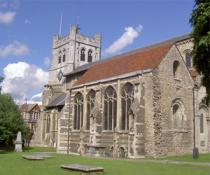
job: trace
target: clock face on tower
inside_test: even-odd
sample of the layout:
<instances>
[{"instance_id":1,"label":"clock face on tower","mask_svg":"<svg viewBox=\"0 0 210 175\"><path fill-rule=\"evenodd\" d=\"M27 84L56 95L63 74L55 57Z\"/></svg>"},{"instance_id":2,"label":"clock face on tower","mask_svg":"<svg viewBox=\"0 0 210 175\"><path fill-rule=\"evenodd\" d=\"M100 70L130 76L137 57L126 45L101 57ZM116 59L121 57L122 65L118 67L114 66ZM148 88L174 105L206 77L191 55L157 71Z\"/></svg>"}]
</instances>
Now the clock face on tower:
<instances>
[{"instance_id":1,"label":"clock face on tower","mask_svg":"<svg viewBox=\"0 0 210 175\"><path fill-rule=\"evenodd\" d=\"M62 79L63 73L61 69L60 69L57 74L57 77L59 81Z\"/></svg>"}]
</instances>

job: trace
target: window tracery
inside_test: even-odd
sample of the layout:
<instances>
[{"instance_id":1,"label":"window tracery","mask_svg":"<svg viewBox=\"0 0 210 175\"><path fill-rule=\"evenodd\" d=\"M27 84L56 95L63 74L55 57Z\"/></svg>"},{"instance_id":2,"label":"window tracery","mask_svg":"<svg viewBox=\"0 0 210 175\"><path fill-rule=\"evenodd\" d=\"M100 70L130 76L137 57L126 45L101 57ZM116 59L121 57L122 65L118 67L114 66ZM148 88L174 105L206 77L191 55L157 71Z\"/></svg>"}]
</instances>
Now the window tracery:
<instances>
[{"instance_id":1,"label":"window tracery","mask_svg":"<svg viewBox=\"0 0 210 175\"><path fill-rule=\"evenodd\" d=\"M104 100L104 129L107 130L112 130L116 127L116 123L117 107L117 95L113 87L109 86L105 91Z\"/></svg>"}]
</instances>

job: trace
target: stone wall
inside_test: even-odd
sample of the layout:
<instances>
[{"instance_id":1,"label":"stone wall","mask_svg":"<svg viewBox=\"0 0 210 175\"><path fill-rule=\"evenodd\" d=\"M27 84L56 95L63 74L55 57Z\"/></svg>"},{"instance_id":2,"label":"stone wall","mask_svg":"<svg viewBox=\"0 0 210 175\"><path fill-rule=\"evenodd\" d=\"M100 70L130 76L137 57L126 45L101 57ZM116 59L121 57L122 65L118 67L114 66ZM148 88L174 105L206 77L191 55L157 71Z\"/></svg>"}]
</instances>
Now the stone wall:
<instances>
[{"instance_id":1,"label":"stone wall","mask_svg":"<svg viewBox=\"0 0 210 175\"><path fill-rule=\"evenodd\" d=\"M145 112L145 103L149 109L151 106L151 93L146 91L149 89L150 84L144 81L151 79L151 74L150 76L144 75L138 75L140 76L128 77L123 79L119 79L114 81L108 81L104 83L81 87L82 88L72 89L70 97L71 104L69 110L69 140L68 144L70 153L79 154L83 155L87 153L88 145L100 147L103 155L114 157L129 157L131 158L144 156L146 152L152 152L153 144L151 140L152 136L151 130L150 126L146 127L145 125L145 121L148 123L151 121L150 112ZM73 103L74 97L77 92L82 92L84 99L84 106L83 110L86 115L86 95L92 88L96 93L96 102L97 109L95 109L94 118L92 125L90 126L90 130L85 130L84 127L79 130L73 130L73 124L74 110ZM133 114L134 116L134 126L132 130L120 130L121 110L121 89L126 82L132 83L134 88L134 100L137 106ZM115 90L117 94L117 124L115 130L108 131L103 129L104 102L104 91L108 86L112 86ZM84 114L83 119L85 125L86 122L86 117ZM146 121L145 118L146 115L149 117ZM148 98L144 98L146 93ZM144 138L147 134L148 139ZM145 149L145 145L147 146L147 150Z\"/></svg>"},{"instance_id":2,"label":"stone wall","mask_svg":"<svg viewBox=\"0 0 210 175\"><path fill-rule=\"evenodd\" d=\"M154 75L154 107L155 113L154 117L155 127L155 141L156 155L158 156L171 155L184 154L192 152L193 140L193 116L194 118L193 109L193 82L185 64L180 54L175 46L173 46L162 61L158 68L153 71ZM183 106L180 106L182 112L179 116L182 120L177 127L175 126L175 122L180 119L175 115L173 109L173 103L179 103ZM179 76L174 75L173 65L174 61L179 61L179 67L176 69L182 73L177 75Z\"/></svg>"}]
</instances>

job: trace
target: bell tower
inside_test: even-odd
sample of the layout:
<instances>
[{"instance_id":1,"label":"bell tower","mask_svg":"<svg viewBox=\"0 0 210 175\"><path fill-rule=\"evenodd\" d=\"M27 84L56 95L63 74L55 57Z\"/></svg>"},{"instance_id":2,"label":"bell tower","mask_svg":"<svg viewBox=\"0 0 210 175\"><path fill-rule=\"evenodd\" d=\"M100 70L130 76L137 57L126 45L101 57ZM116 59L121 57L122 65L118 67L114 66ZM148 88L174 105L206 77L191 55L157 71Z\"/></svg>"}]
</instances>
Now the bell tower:
<instances>
[{"instance_id":1,"label":"bell tower","mask_svg":"<svg viewBox=\"0 0 210 175\"><path fill-rule=\"evenodd\" d=\"M91 63L100 60L101 56L101 35L96 33L94 37L88 37L83 35L79 33L79 27L77 26L72 26L68 35L67 36L63 36L55 35L53 38L52 56L51 63L51 67L49 71L49 80L48 84L54 85L55 84L62 84L63 74L66 74L71 72L83 65Z\"/></svg>"}]
</instances>

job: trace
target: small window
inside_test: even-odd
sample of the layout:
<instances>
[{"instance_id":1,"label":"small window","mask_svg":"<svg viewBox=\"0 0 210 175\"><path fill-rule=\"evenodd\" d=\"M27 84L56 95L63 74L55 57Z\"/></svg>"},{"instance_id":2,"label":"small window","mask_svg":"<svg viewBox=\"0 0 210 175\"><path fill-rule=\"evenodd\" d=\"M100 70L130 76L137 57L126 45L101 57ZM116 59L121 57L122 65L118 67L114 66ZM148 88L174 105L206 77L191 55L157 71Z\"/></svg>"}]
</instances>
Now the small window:
<instances>
[{"instance_id":1,"label":"small window","mask_svg":"<svg viewBox=\"0 0 210 175\"><path fill-rule=\"evenodd\" d=\"M59 56L58 60L58 64L62 63L61 62L61 56Z\"/></svg>"},{"instance_id":2,"label":"small window","mask_svg":"<svg viewBox=\"0 0 210 175\"><path fill-rule=\"evenodd\" d=\"M175 79L176 77L177 79L178 75L179 61L174 61L173 66L173 75Z\"/></svg>"},{"instance_id":3,"label":"small window","mask_svg":"<svg viewBox=\"0 0 210 175\"><path fill-rule=\"evenodd\" d=\"M192 67L192 60L191 55L188 51L185 55L185 61L186 65L188 68Z\"/></svg>"},{"instance_id":4,"label":"small window","mask_svg":"<svg viewBox=\"0 0 210 175\"><path fill-rule=\"evenodd\" d=\"M63 62L65 62L66 58L65 53L63 56Z\"/></svg>"},{"instance_id":5,"label":"small window","mask_svg":"<svg viewBox=\"0 0 210 175\"><path fill-rule=\"evenodd\" d=\"M81 61L85 61L85 49L83 47L81 50L81 54L80 59Z\"/></svg>"},{"instance_id":6,"label":"small window","mask_svg":"<svg viewBox=\"0 0 210 175\"><path fill-rule=\"evenodd\" d=\"M88 62L92 62L92 50L89 50L88 53Z\"/></svg>"},{"instance_id":7,"label":"small window","mask_svg":"<svg viewBox=\"0 0 210 175\"><path fill-rule=\"evenodd\" d=\"M201 114L200 119L200 133L204 133L204 118L203 114Z\"/></svg>"}]
</instances>

